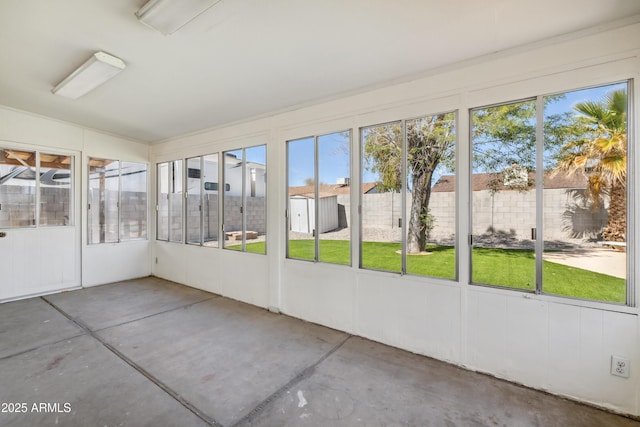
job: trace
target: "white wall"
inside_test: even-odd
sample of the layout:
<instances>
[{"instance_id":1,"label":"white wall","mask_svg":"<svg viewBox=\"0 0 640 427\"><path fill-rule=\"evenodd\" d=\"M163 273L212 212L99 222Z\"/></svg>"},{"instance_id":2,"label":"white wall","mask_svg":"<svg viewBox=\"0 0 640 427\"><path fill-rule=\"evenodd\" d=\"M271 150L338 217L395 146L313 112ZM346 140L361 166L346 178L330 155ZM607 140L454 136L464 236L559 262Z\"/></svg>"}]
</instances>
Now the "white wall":
<instances>
[{"instance_id":1,"label":"white wall","mask_svg":"<svg viewBox=\"0 0 640 427\"><path fill-rule=\"evenodd\" d=\"M589 302L469 285L469 248L465 239L469 232L469 170L459 167L457 203L459 207L458 230L458 282L358 270L358 244L353 244L352 267L308 263L285 259L286 140L352 128L352 188L358 188L358 129L363 126L451 110L458 110L458 165L469 165L469 108L640 77L640 24L634 24L596 34L573 35L477 60L402 83L292 111L166 141L152 147L152 163L254 145L257 140L268 143L268 203L267 256L233 253L225 250L155 242L154 252L159 264L153 264L154 274L295 316L517 382L629 414L640 415L640 329L638 308ZM631 359L631 378L625 379L609 375L611 354L627 356ZM630 277L635 281L640 267L637 233L630 229ZM639 84L633 90L635 112L631 141L640 141L638 130ZM640 211L637 197L631 211L636 224L640 224ZM632 170L630 183L640 189L639 174ZM358 224L357 209L351 209L350 224ZM635 165L640 166L640 149L631 153ZM358 227L353 227L352 241L359 242ZM358 200L354 194L350 204L356 207Z\"/></svg>"},{"instance_id":2,"label":"white wall","mask_svg":"<svg viewBox=\"0 0 640 427\"><path fill-rule=\"evenodd\" d=\"M150 275L150 245L149 241L90 247L86 245L86 218L87 168L88 157L103 157L148 163L149 147L144 144L107 135L68 123L21 111L0 106L0 145L17 149L42 150L75 156L74 204L73 209L74 225L70 227L43 227L35 229L6 229L7 237L0 239L0 301L47 293L141 276Z\"/></svg>"}]
</instances>

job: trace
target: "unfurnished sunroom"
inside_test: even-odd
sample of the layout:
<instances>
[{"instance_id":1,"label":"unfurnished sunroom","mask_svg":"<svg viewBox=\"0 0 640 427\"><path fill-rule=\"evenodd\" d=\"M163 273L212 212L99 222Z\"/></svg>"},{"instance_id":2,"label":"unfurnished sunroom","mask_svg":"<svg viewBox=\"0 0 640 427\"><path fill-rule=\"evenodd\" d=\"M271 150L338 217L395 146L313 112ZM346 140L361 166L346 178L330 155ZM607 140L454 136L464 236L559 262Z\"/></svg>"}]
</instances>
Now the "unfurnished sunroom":
<instances>
[{"instance_id":1,"label":"unfurnished sunroom","mask_svg":"<svg viewBox=\"0 0 640 427\"><path fill-rule=\"evenodd\" d=\"M5 2L0 8L0 297L0 309L20 300L152 276L241 302L632 417L640 417L639 200L640 3L631 0L510 3L496 0L473 4L316 2L203 1L188 18L168 0L151 2L120 0L108 2ZM85 71L110 78L86 93L74 92L73 82ZM164 8L184 21L165 28L154 18Z\"/></svg>"}]
</instances>

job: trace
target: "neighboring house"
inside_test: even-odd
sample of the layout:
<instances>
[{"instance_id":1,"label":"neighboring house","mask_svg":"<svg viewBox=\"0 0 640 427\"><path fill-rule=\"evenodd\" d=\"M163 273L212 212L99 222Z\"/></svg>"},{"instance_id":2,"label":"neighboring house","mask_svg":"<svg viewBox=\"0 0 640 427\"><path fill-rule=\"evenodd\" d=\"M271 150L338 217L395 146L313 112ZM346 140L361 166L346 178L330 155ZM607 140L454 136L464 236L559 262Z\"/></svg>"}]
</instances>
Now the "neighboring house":
<instances>
[{"instance_id":1,"label":"neighboring house","mask_svg":"<svg viewBox=\"0 0 640 427\"><path fill-rule=\"evenodd\" d=\"M205 194L217 194L220 188L218 176L219 166L217 161L211 160L205 157L204 166L204 171L201 171L200 165L189 164L187 172L187 193L193 195L200 194L200 178L204 172L204 188ZM247 197L265 197L266 191L266 167L264 164L247 161L245 171L245 189ZM241 160L231 153L225 153L225 184L224 188L226 196L241 196L243 179L242 172L242 164Z\"/></svg>"}]
</instances>

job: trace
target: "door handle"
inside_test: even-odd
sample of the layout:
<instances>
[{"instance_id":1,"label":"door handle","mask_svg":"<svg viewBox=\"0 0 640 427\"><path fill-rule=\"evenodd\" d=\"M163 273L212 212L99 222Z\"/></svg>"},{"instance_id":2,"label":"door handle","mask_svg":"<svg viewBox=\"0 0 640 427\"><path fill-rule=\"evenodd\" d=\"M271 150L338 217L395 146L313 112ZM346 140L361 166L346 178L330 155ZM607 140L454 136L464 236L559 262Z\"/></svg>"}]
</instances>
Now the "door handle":
<instances>
[{"instance_id":1,"label":"door handle","mask_svg":"<svg viewBox=\"0 0 640 427\"><path fill-rule=\"evenodd\" d=\"M6 232L0 232L0 238L2 238L6 237Z\"/></svg>"}]
</instances>

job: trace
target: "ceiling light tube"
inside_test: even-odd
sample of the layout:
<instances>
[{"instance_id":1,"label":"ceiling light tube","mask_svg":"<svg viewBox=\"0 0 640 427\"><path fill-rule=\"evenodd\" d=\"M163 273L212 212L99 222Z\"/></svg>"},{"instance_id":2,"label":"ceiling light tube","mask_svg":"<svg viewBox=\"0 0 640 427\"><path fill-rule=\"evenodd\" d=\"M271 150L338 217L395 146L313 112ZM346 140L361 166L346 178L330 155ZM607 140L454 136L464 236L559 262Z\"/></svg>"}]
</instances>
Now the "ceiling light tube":
<instances>
[{"instance_id":1,"label":"ceiling light tube","mask_svg":"<svg viewBox=\"0 0 640 427\"><path fill-rule=\"evenodd\" d=\"M52 92L57 95L73 99L79 98L113 77L125 68L126 64L120 59L104 52L96 52L83 64L52 89Z\"/></svg>"},{"instance_id":2,"label":"ceiling light tube","mask_svg":"<svg viewBox=\"0 0 640 427\"><path fill-rule=\"evenodd\" d=\"M221 0L149 0L146 4L139 9L135 14L140 22L166 35L170 35L174 33L220 1Z\"/></svg>"}]
</instances>

